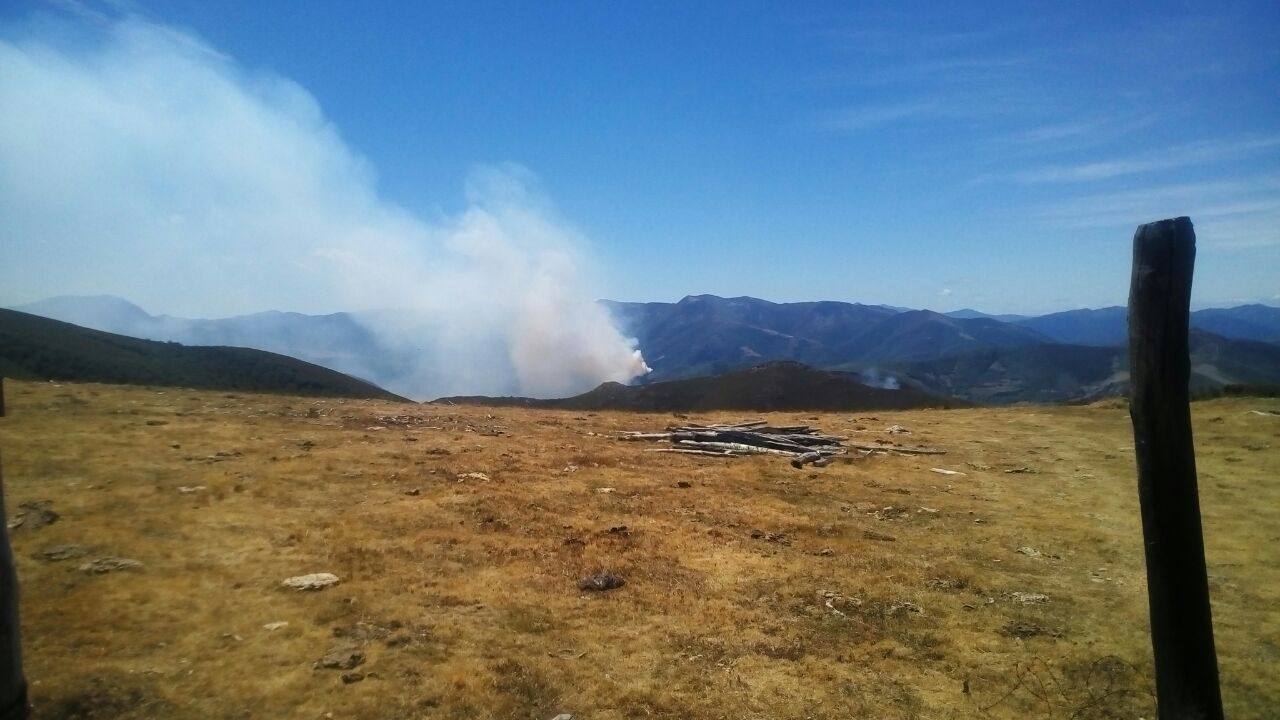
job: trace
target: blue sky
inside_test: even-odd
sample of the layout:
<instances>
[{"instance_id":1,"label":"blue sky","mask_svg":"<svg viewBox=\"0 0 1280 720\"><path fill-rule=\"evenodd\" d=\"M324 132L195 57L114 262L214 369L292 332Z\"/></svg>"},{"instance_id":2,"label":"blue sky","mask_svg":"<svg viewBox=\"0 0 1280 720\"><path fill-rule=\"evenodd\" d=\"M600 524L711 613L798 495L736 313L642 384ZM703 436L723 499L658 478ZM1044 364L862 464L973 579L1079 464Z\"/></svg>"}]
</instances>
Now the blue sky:
<instances>
[{"instance_id":1,"label":"blue sky","mask_svg":"<svg viewBox=\"0 0 1280 720\"><path fill-rule=\"evenodd\" d=\"M674 300L686 294L752 295L775 300L837 299L949 310L968 306L994 312L1036 312L1124 303L1134 225L1174 214L1191 214L1200 234L1196 292L1198 305L1280 300L1280 3L774 3L376 3L144 1L107 7L21 2L0 8L0 38L60 33L94 15L139 17L197 39L252 76L285 77L306 91L344 144L365 161L380 197L427 221L451 217L467 208L462 186L475 167L513 163L526 169L538 192L581 237L594 292L623 300Z\"/></svg>"}]
</instances>

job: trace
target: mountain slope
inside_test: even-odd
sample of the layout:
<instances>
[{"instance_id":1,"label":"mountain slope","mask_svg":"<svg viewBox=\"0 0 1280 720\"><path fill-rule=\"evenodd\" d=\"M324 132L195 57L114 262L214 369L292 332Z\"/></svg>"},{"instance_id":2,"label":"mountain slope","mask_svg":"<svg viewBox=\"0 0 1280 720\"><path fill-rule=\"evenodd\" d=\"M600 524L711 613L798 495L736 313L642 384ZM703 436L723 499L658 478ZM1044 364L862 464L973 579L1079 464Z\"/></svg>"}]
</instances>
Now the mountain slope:
<instances>
[{"instance_id":1,"label":"mountain slope","mask_svg":"<svg viewBox=\"0 0 1280 720\"><path fill-rule=\"evenodd\" d=\"M906 383L936 394L951 395L979 403L1060 402L1128 393L1128 353L1123 346L1103 347L1057 344L1046 344L999 350L986 350L955 355L932 360L883 366L880 371L892 373ZM1266 387L1280 385L1280 346L1259 342L1226 338L1194 329L1190 335L1192 390L1196 392L1215 392L1231 386Z\"/></svg>"},{"instance_id":2,"label":"mountain slope","mask_svg":"<svg viewBox=\"0 0 1280 720\"><path fill-rule=\"evenodd\" d=\"M1073 310L1017 320L1017 324L1033 329L1060 343L1101 346L1121 345L1127 342L1127 307L1113 306L1104 308ZM1209 332L1229 339L1273 342L1280 337L1280 308L1255 304L1228 308L1203 309L1191 313L1190 323L1192 328Z\"/></svg>"},{"instance_id":3,"label":"mountain slope","mask_svg":"<svg viewBox=\"0 0 1280 720\"><path fill-rule=\"evenodd\" d=\"M655 383L639 386L627 386L617 383L605 383L584 394L569 398L549 400L518 398L455 397L434 401L440 403L518 406L588 410L620 410L654 412L729 410L775 411L818 410L854 411L956 406L965 404L957 400L935 396L913 388L891 390L864 385L857 374L818 370L793 362L773 362L721 375Z\"/></svg>"},{"instance_id":4,"label":"mountain slope","mask_svg":"<svg viewBox=\"0 0 1280 720\"><path fill-rule=\"evenodd\" d=\"M14 378L177 386L197 388L254 391L359 398L403 399L370 383L291 357L242 347L194 347L121 336L12 310L0 310L0 373Z\"/></svg>"},{"instance_id":5,"label":"mountain slope","mask_svg":"<svg viewBox=\"0 0 1280 720\"><path fill-rule=\"evenodd\" d=\"M829 348L822 358L823 366L838 366L851 362L894 362L924 360L987 349L1002 349L1049 343L1048 338L1033 330L987 318L952 318L926 309L899 313L873 325L863 332Z\"/></svg>"},{"instance_id":6,"label":"mountain slope","mask_svg":"<svg viewBox=\"0 0 1280 720\"><path fill-rule=\"evenodd\" d=\"M749 297L730 298L704 295L687 297L676 303L606 303L625 332L636 337L649 365L654 369L649 381L668 380L723 372L772 360L792 360L822 367L838 367L848 363L882 362L927 359L944 354L984 348L1001 348L1049 341L1035 331L988 318L952 318L935 312L836 302L774 303Z\"/></svg>"},{"instance_id":7,"label":"mountain slope","mask_svg":"<svg viewBox=\"0 0 1280 720\"><path fill-rule=\"evenodd\" d=\"M348 313L318 315L273 311L214 319L195 319L152 314L125 300L111 296L61 296L17 307L13 309L93 329L137 338L202 346L231 346L257 349L297 358L353 376L368 379L380 386L389 387L400 393L412 393L416 378L412 374L419 364L420 348L388 344L368 329L379 320L375 312L364 316Z\"/></svg>"},{"instance_id":8,"label":"mountain slope","mask_svg":"<svg viewBox=\"0 0 1280 720\"><path fill-rule=\"evenodd\" d=\"M1095 346L1113 346L1125 343L1127 338L1127 309L1121 305L1097 309L1078 309L1019 320L1017 324L1034 330L1060 343Z\"/></svg>"}]
</instances>

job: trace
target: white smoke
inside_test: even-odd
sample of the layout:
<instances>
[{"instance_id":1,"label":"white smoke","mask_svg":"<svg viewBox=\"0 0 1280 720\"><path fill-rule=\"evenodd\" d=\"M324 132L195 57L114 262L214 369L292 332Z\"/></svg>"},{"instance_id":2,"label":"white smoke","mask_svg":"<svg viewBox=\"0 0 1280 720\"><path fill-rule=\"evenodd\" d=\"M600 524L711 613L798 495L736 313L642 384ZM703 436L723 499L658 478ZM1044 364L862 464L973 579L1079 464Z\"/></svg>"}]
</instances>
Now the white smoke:
<instances>
[{"instance_id":1,"label":"white smoke","mask_svg":"<svg viewBox=\"0 0 1280 720\"><path fill-rule=\"evenodd\" d=\"M863 370L859 373L861 381L866 385L882 389L897 390L901 388L899 380L893 374L883 374L876 368L872 367Z\"/></svg>"},{"instance_id":2,"label":"white smoke","mask_svg":"<svg viewBox=\"0 0 1280 720\"><path fill-rule=\"evenodd\" d=\"M370 164L346 145L309 92L289 79L247 70L189 33L128 16L51 34L32 30L0 41L0 262L0 283L14 303L59 294L117 294L169 313L202 316L280 309L311 311L398 309L361 315L390 353L410 357L398 387L419 397L458 393L512 393L551 397L581 391L605 380L627 382L648 370L632 342L620 334L583 282L584 240L541 198L531 173L516 165L478 168L467 181L465 210L427 222L379 196Z\"/></svg>"}]
</instances>

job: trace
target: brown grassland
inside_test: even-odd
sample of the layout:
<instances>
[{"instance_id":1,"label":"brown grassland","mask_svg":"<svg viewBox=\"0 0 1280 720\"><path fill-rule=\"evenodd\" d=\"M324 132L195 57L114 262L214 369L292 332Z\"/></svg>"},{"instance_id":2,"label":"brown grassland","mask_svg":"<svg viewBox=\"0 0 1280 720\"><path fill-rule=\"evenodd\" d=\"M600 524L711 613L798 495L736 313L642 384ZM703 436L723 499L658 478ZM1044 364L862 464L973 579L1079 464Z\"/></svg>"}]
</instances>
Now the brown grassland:
<instances>
[{"instance_id":1,"label":"brown grassland","mask_svg":"<svg viewBox=\"0 0 1280 720\"><path fill-rule=\"evenodd\" d=\"M10 382L0 436L10 518L27 502L49 500L57 522L12 530L20 577L27 673L37 718L551 718L561 712L580 718L1154 718L1152 675L1130 427L1123 404L877 413L771 413L772 423L812 423L826 431L945 448L944 456L882 455L796 471L781 457L722 459L646 453L647 444L614 441L615 430L662 428L673 416L431 406L182 390ZM1197 402L1193 409L1223 692L1230 718L1280 717L1280 418L1248 412L1280 407L1278 400L1239 398ZM313 592L285 590L281 579L314 571L338 574L339 585ZM601 594L578 590L578 579L599 569L618 573L627 585ZM354 671L312 667L336 646L355 648L365 659ZM135 559L143 566L96 575L79 566L105 556ZM66 544L83 547L85 556L51 561L41 553ZM691 416L691 422L742 418L726 413ZM891 423L906 426L911 435L881 435Z\"/></svg>"}]
</instances>

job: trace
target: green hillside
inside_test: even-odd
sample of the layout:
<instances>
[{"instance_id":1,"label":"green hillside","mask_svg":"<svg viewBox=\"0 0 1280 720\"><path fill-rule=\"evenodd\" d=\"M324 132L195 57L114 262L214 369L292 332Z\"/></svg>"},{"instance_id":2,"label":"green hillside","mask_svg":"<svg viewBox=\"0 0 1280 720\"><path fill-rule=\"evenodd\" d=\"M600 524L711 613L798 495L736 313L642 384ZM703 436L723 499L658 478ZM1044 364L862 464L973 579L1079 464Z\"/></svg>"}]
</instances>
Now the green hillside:
<instances>
[{"instance_id":1,"label":"green hillside","mask_svg":"<svg viewBox=\"0 0 1280 720\"><path fill-rule=\"evenodd\" d=\"M0 375L21 379L75 381L252 391L321 396L404 400L368 382L287 356L248 348L192 346L131 338L11 310L0 310Z\"/></svg>"}]
</instances>

